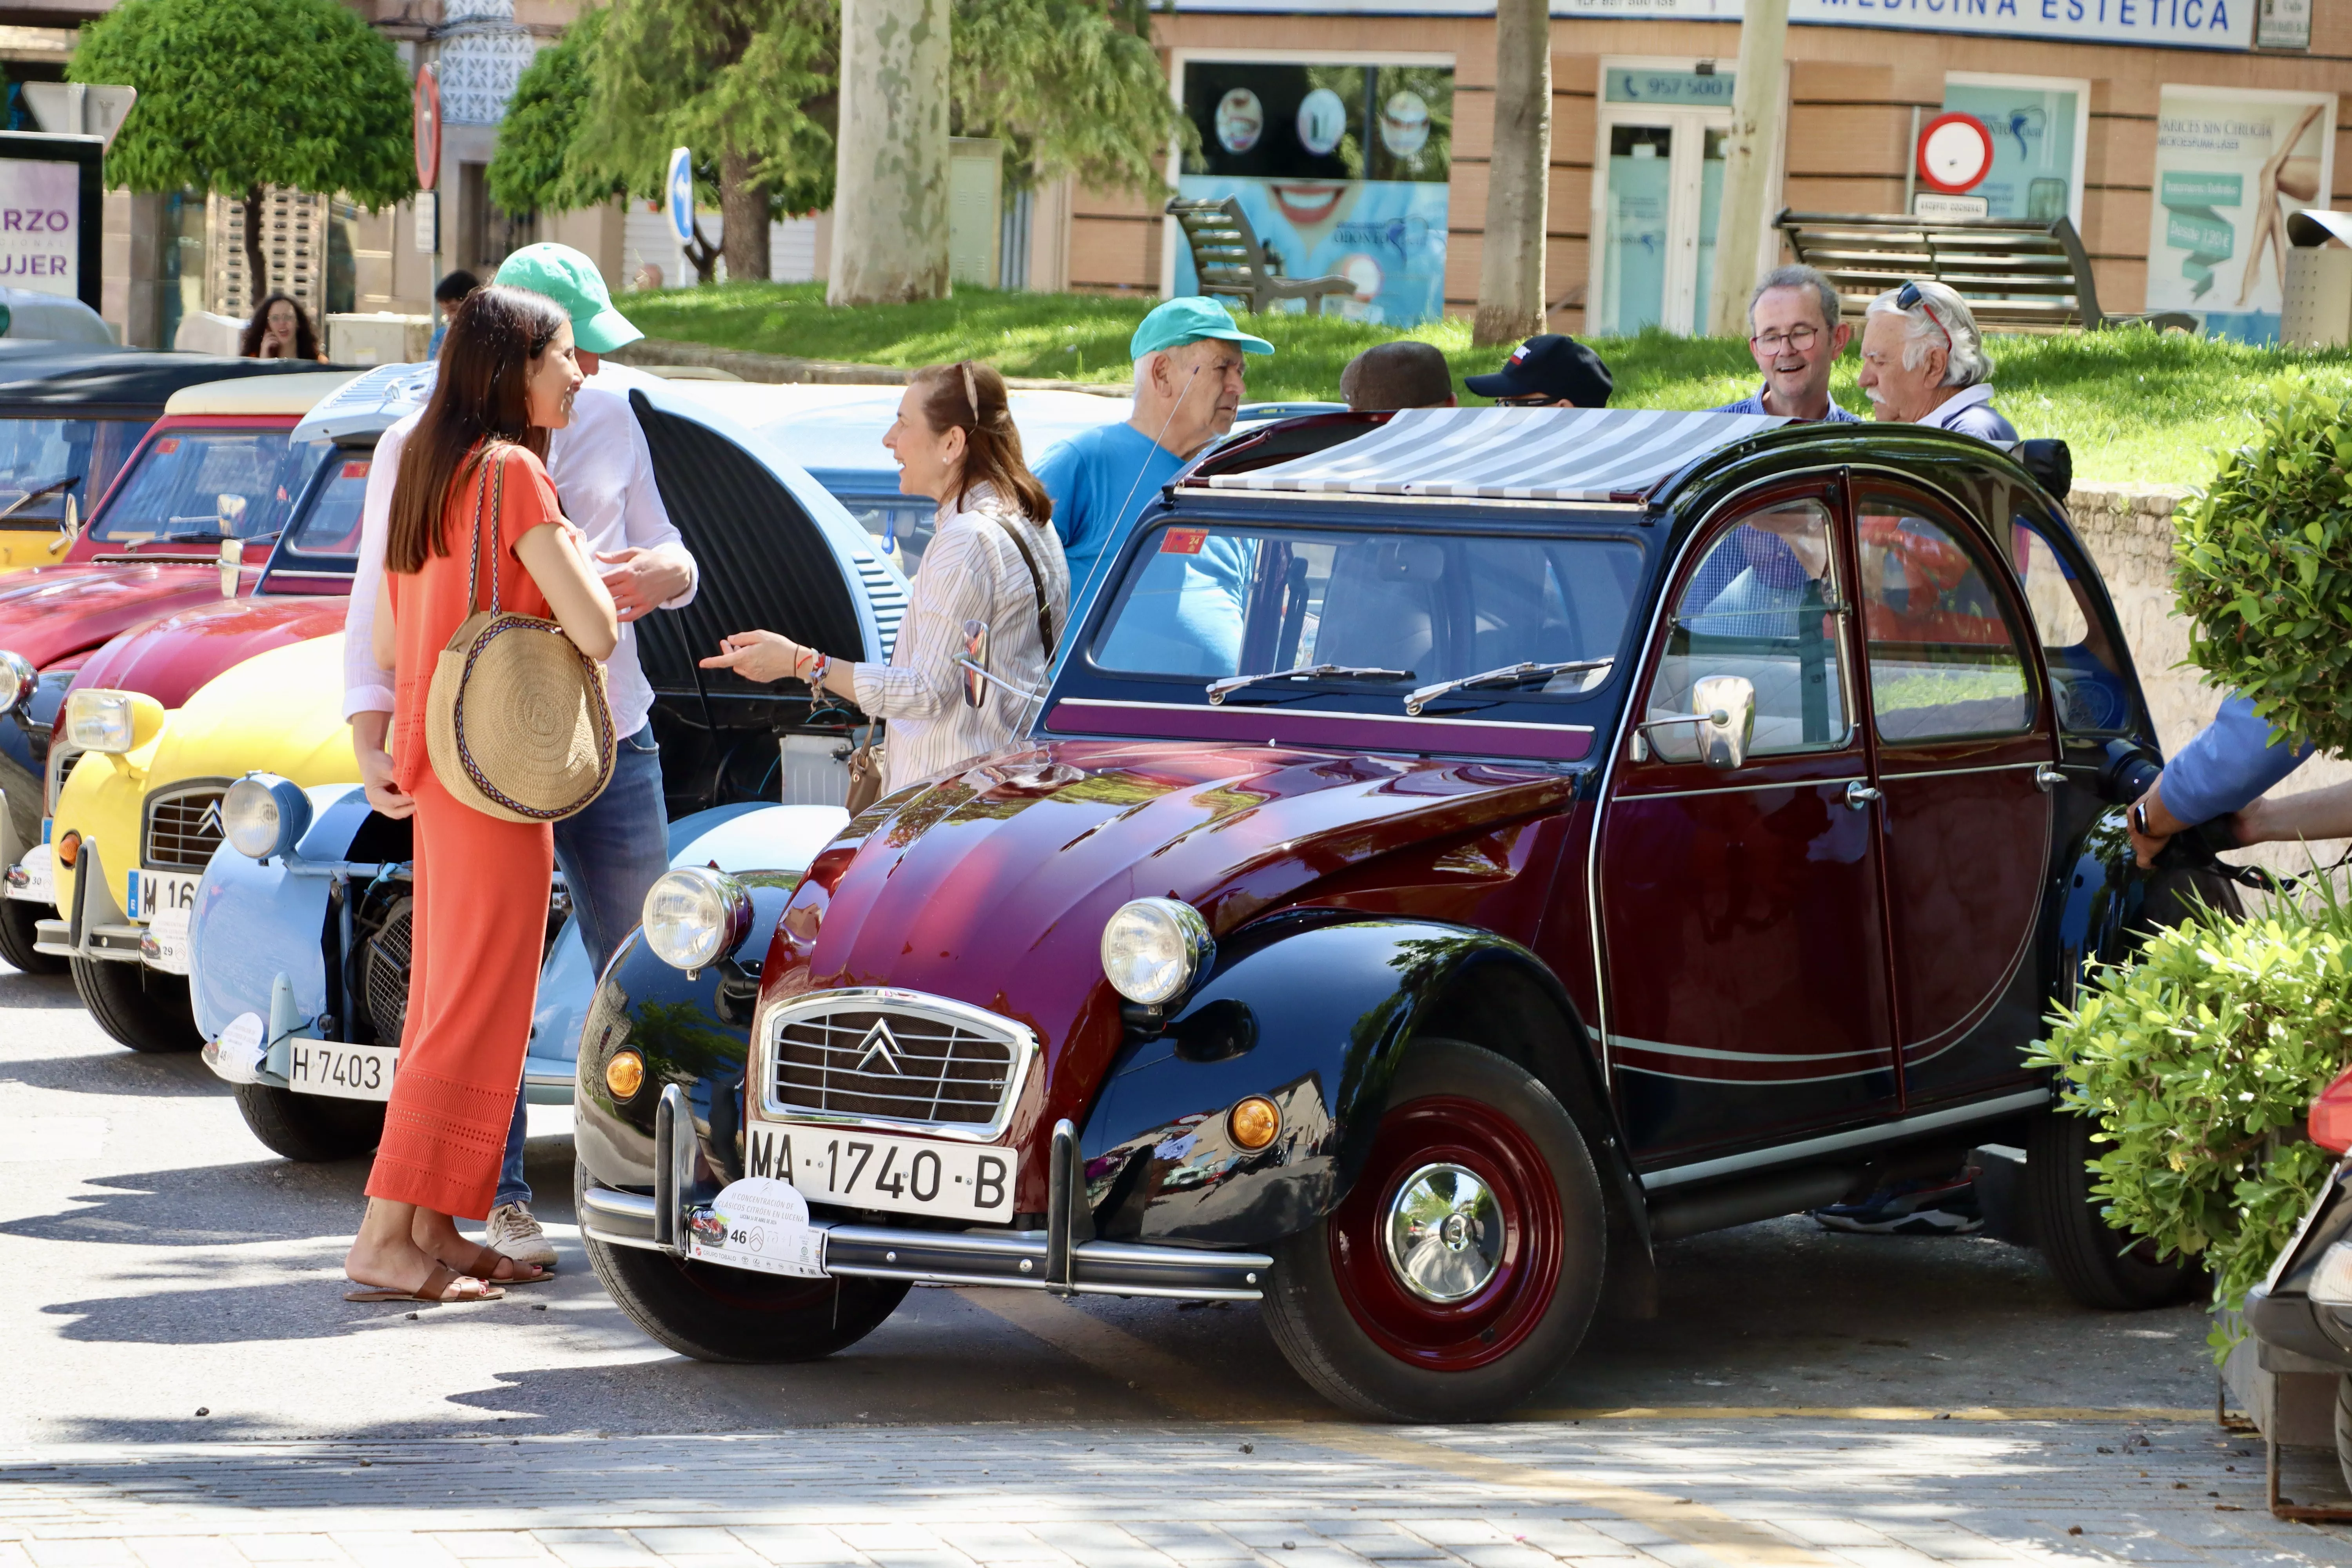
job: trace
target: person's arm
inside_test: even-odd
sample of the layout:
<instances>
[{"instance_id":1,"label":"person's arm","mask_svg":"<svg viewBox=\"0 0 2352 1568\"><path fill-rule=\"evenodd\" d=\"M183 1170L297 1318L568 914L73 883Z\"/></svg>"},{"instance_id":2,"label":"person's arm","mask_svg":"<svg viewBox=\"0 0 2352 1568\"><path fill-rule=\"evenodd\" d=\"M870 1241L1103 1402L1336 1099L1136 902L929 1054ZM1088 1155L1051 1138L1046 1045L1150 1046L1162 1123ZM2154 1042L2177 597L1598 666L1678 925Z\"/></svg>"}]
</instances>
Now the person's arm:
<instances>
[{"instance_id":1,"label":"person's arm","mask_svg":"<svg viewBox=\"0 0 2352 1568\"><path fill-rule=\"evenodd\" d=\"M343 665L344 685L343 717L355 721L359 714L376 710L389 715L394 705L394 678L391 660L375 658L373 630L383 581L392 496L396 481L400 455L413 420L404 420L383 434L373 454L363 495L361 535L346 618Z\"/></svg>"},{"instance_id":2,"label":"person's arm","mask_svg":"<svg viewBox=\"0 0 2352 1568\"><path fill-rule=\"evenodd\" d=\"M366 797L375 812L394 820L405 819L416 810L414 797L398 788L386 745L391 712L383 710L368 710L353 716L351 721L354 749Z\"/></svg>"},{"instance_id":3,"label":"person's arm","mask_svg":"<svg viewBox=\"0 0 2352 1568\"><path fill-rule=\"evenodd\" d=\"M609 658L617 645L619 619L613 597L572 530L558 521L533 527L515 542L514 552L547 599L556 619L568 637L587 656L599 661Z\"/></svg>"},{"instance_id":4,"label":"person's arm","mask_svg":"<svg viewBox=\"0 0 2352 1568\"><path fill-rule=\"evenodd\" d=\"M2314 752L2307 742L2299 747L2270 742L2270 724L2254 713L2251 700L2233 692L2223 703L2216 718L2177 755L2134 806L2131 815L2132 837L2141 866L2149 866L2169 837L2189 827L2238 812L2276 785Z\"/></svg>"},{"instance_id":5,"label":"person's arm","mask_svg":"<svg viewBox=\"0 0 2352 1568\"><path fill-rule=\"evenodd\" d=\"M662 502L643 431L633 416L625 421L633 451L624 502L624 549L595 553L622 623L633 621L656 609L677 610L691 603L698 588L698 567Z\"/></svg>"},{"instance_id":6,"label":"person's arm","mask_svg":"<svg viewBox=\"0 0 2352 1568\"><path fill-rule=\"evenodd\" d=\"M371 627L371 638L373 656L380 665L396 668L397 650L395 618L387 576L378 576L375 610Z\"/></svg>"},{"instance_id":7,"label":"person's arm","mask_svg":"<svg viewBox=\"0 0 2352 1568\"><path fill-rule=\"evenodd\" d=\"M839 666L850 672L855 701L868 715L887 719L928 720L938 717L961 700L962 670L956 661L964 652L963 624L968 619L990 621L995 578L975 525L942 531L926 552L890 662Z\"/></svg>"},{"instance_id":8,"label":"person's arm","mask_svg":"<svg viewBox=\"0 0 2352 1568\"><path fill-rule=\"evenodd\" d=\"M2231 825L2239 843L2293 842L2352 837L2352 781L2275 800L2265 797L2253 800L2236 815Z\"/></svg>"}]
</instances>

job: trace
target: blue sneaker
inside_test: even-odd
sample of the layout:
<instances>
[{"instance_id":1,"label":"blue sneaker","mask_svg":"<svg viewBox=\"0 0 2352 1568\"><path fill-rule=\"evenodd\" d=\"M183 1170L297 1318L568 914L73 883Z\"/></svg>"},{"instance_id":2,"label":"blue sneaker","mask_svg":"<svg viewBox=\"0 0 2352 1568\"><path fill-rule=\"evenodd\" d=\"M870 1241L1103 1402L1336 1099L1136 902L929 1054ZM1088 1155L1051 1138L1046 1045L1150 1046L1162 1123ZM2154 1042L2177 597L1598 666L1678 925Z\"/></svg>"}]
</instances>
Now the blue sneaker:
<instances>
[{"instance_id":1,"label":"blue sneaker","mask_svg":"<svg viewBox=\"0 0 2352 1568\"><path fill-rule=\"evenodd\" d=\"M1966 1236L1982 1229L1983 1219L1970 1177L1962 1175L1902 1181L1882 1186L1859 1202L1836 1205L1809 1211L1813 1218L1826 1229L1856 1234L1917 1236Z\"/></svg>"}]
</instances>

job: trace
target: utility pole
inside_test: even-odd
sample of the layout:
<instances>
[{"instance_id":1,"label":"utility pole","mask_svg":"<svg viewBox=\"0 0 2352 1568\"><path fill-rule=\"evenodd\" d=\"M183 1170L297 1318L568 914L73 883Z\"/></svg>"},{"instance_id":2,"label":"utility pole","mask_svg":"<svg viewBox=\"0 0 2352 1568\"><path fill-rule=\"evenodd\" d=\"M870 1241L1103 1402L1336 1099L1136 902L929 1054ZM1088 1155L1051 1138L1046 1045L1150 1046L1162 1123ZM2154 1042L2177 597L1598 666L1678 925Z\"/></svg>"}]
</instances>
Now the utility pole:
<instances>
[{"instance_id":1,"label":"utility pole","mask_svg":"<svg viewBox=\"0 0 2352 1568\"><path fill-rule=\"evenodd\" d=\"M1773 149L1780 143L1784 116L1783 63L1790 0L1745 0L1733 103L1733 122L1727 140L1711 294L1702 321L1711 335L1747 337L1747 302L1754 282L1752 268L1760 248L1768 219L1769 177Z\"/></svg>"},{"instance_id":2,"label":"utility pole","mask_svg":"<svg viewBox=\"0 0 2352 1568\"><path fill-rule=\"evenodd\" d=\"M1545 262L1549 163L1551 89L1549 0L1497 0L1495 115L1478 302L1474 322L1474 342L1481 345L1513 344L1546 330Z\"/></svg>"}]
</instances>

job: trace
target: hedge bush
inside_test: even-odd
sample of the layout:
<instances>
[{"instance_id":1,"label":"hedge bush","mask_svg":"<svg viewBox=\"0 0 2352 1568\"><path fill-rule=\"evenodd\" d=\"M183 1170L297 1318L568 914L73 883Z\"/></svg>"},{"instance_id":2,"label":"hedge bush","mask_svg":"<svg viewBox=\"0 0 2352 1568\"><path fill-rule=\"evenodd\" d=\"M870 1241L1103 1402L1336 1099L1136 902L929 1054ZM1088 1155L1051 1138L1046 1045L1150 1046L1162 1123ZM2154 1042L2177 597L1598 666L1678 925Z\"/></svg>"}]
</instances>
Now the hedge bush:
<instances>
[{"instance_id":1,"label":"hedge bush","mask_svg":"<svg viewBox=\"0 0 2352 1568\"><path fill-rule=\"evenodd\" d=\"M2156 1241L2164 1256L2199 1258L2216 1275L2216 1303L2234 1310L2266 1272L2333 1168L2331 1156L2304 1138L2309 1102L2352 1057L2352 910L2328 896L2312 911L2280 899L2262 920L2242 922L2214 913L2158 932L2134 960L2095 971L2072 1010L2061 1009L2032 1060L2056 1069L2063 1109L2097 1117L2095 1195L2105 1201L2111 1226ZM2217 1325L2212 1341L2218 1356L2228 1345Z\"/></svg>"},{"instance_id":2,"label":"hedge bush","mask_svg":"<svg viewBox=\"0 0 2352 1568\"><path fill-rule=\"evenodd\" d=\"M2180 613L2194 623L2189 657L2221 688L2240 689L2277 731L2339 752L2352 745L2352 399L2306 389L2273 395L2251 410L2257 426L2252 439L2225 457L2212 482L2176 516L2176 582Z\"/></svg>"}]
</instances>

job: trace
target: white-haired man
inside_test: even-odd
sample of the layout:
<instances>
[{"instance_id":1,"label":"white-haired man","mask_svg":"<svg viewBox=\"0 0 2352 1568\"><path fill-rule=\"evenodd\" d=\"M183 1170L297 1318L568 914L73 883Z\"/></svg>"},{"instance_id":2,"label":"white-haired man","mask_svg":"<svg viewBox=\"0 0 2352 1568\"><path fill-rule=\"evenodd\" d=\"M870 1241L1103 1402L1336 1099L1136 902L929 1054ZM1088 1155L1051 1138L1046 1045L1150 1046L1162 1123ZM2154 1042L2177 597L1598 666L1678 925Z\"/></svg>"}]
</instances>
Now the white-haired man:
<instances>
[{"instance_id":1,"label":"white-haired man","mask_svg":"<svg viewBox=\"0 0 2352 1568\"><path fill-rule=\"evenodd\" d=\"M1748 308L1751 354L1766 380L1754 395L1723 405L1717 411L1781 416L1806 422L1859 423L1859 416L1834 402L1829 392L1831 370L1851 340L1853 327L1841 321L1841 300L1834 287L1824 275L1809 266L1792 265L1772 268L1757 285Z\"/></svg>"},{"instance_id":2,"label":"white-haired man","mask_svg":"<svg viewBox=\"0 0 2352 1568\"><path fill-rule=\"evenodd\" d=\"M1879 296L1867 307L1859 383L1872 401L1878 420L1917 424L1958 431L1990 443L2011 444L2021 437L2012 425L1991 405L1990 363L1969 307L1956 291L1937 281L1912 281Z\"/></svg>"}]
</instances>

